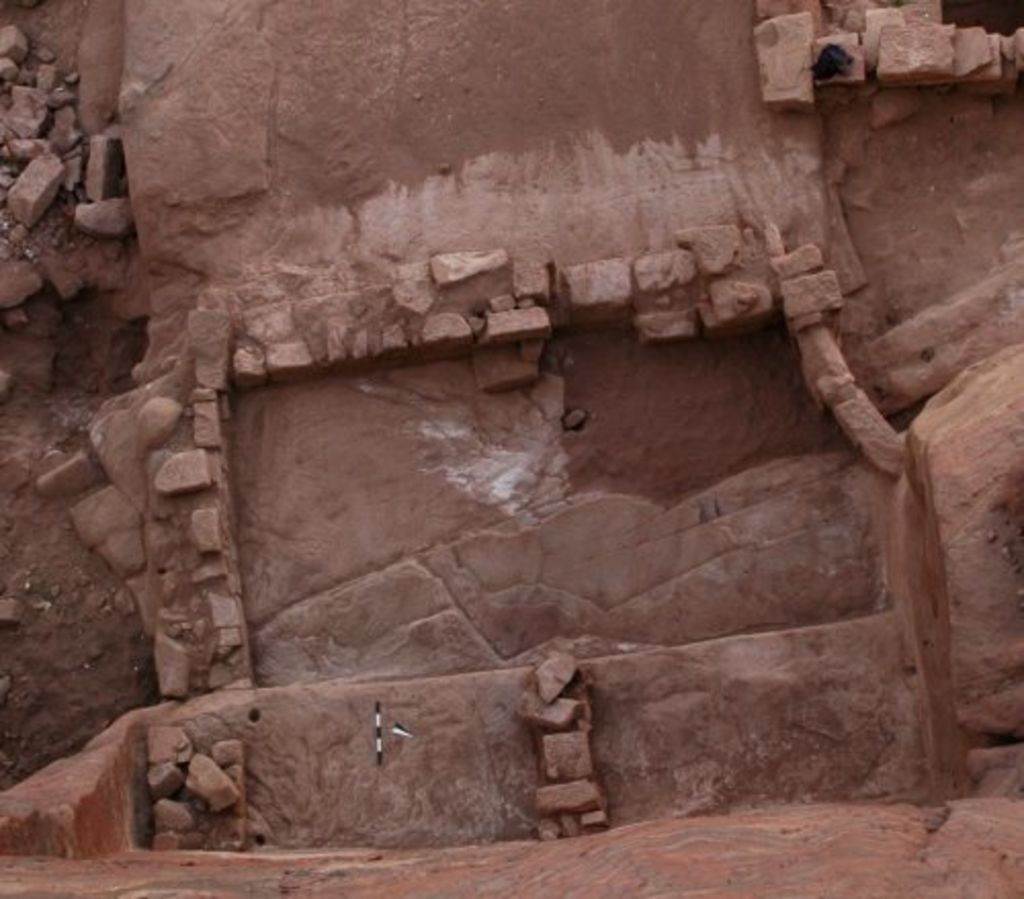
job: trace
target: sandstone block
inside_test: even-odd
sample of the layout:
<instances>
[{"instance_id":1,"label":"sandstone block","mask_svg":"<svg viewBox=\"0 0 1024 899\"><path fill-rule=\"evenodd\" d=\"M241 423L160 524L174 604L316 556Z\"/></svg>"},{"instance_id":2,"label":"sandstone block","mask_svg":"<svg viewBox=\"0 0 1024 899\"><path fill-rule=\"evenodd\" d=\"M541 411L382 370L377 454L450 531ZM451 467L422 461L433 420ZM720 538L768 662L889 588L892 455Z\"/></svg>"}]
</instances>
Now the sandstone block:
<instances>
[{"instance_id":1,"label":"sandstone block","mask_svg":"<svg viewBox=\"0 0 1024 899\"><path fill-rule=\"evenodd\" d=\"M526 695L521 710L523 717L533 725L548 731L561 731L568 730L584 713L583 703L577 700L565 698L559 698L549 704L537 701L537 697L531 692Z\"/></svg>"},{"instance_id":2,"label":"sandstone block","mask_svg":"<svg viewBox=\"0 0 1024 899\"><path fill-rule=\"evenodd\" d=\"M11 214L22 224L29 228L34 227L43 216L56 197L64 176L64 167L60 159L53 156L43 156L32 161L21 174L8 194L7 203Z\"/></svg>"},{"instance_id":3,"label":"sandstone block","mask_svg":"<svg viewBox=\"0 0 1024 899\"><path fill-rule=\"evenodd\" d=\"M469 324L462 315L455 313L441 313L427 317L421 335L421 342L424 347L436 350L452 350L473 345L473 333Z\"/></svg>"},{"instance_id":4,"label":"sandstone block","mask_svg":"<svg viewBox=\"0 0 1024 899\"><path fill-rule=\"evenodd\" d=\"M154 661L161 695L166 698L184 698L188 696L191 664L186 647L164 633L159 632L154 643Z\"/></svg>"},{"instance_id":5,"label":"sandstone block","mask_svg":"<svg viewBox=\"0 0 1024 899\"><path fill-rule=\"evenodd\" d=\"M846 33L832 34L814 41L813 58L816 62L829 45L835 45L843 49L853 61L847 74L837 75L819 83L829 85L840 85L863 84L866 80L866 69L864 49L860 41L860 37L857 33L847 32Z\"/></svg>"},{"instance_id":6,"label":"sandstone block","mask_svg":"<svg viewBox=\"0 0 1024 899\"><path fill-rule=\"evenodd\" d=\"M634 274L638 288L643 294L662 294L691 283L697 276L696 260L691 252L682 250L644 255L634 261Z\"/></svg>"},{"instance_id":7,"label":"sandstone block","mask_svg":"<svg viewBox=\"0 0 1024 899\"><path fill-rule=\"evenodd\" d=\"M232 596L211 595L208 600L210 605L211 619L216 628L236 628L241 626L242 621L239 604Z\"/></svg>"},{"instance_id":8,"label":"sandstone block","mask_svg":"<svg viewBox=\"0 0 1024 899\"><path fill-rule=\"evenodd\" d=\"M866 68L868 72L874 72L878 66L881 35L883 29L890 27L903 27L907 24L902 10L898 8L885 7L876 9L868 9L865 14L865 29L863 41Z\"/></svg>"},{"instance_id":9,"label":"sandstone block","mask_svg":"<svg viewBox=\"0 0 1024 899\"><path fill-rule=\"evenodd\" d=\"M858 390L854 397L833 407L833 413L842 430L861 451L870 463L880 470L896 478L903 472L905 442L903 437L894 430L863 391Z\"/></svg>"},{"instance_id":10,"label":"sandstone block","mask_svg":"<svg viewBox=\"0 0 1024 899\"><path fill-rule=\"evenodd\" d=\"M629 260L618 258L566 267L562 272L562 280L571 318L574 323L585 324L612 322L626 319L630 313L632 293L631 268Z\"/></svg>"},{"instance_id":11,"label":"sandstone block","mask_svg":"<svg viewBox=\"0 0 1024 899\"><path fill-rule=\"evenodd\" d=\"M97 484L100 479L100 473L97 467L85 452L79 450L68 460L40 476L36 482L36 490L42 496L49 498L73 496Z\"/></svg>"},{"instance_id":12,"label":"sandstone block","mask_svg":"<svg viewBox=\"0 0 1024 899\"><path fill-rule=\"evenodd\" d=\"M3 124L16 137L28 139L41 136L48 116L47 95L45 91L36 88L23 86L13 86L11 90L11 106L3 116Z\"/></svg>"},{"instance_id":13,"label":"sandstone block","mask_svg":"<svg viewBox=\"0 0 1024 899\"><path fill-rule=\"evenodd\" d=\"M29 41L25 34L16 26L12 24L0 28L0 57L9 59L18 65L27 57L29 50Z\"/></svg>"},{"instance_id":14,"label":"sandstone block","mask_svg":"<svg viewBox=\"0 0 1024 899\"><path fill-rule=\"evenodd\" d=\"M815 34L813 16L807 12L774 17L755 27L754 37L761 81L762 100L767 106L782 110L808 111L814 109L814 87L812 75L812 46Z\"/></svg>"},{"instance_id":15,"label":"sandstone block","mask_svg":"<svg viewBox=\"0 0 1024 899\"><path fill-rule=\"evenodd\" d=\"M260 386L266 383L268 377L263 350L256 347L240 347L234 354L232 366L232 376L234 383L241 387L253 387Z\"/></svg>"},{"instance_id":16,"label":"sandstone block","mask_svg":"<svg viewBox=\"0 0 1024 899\"><path fill-rule=\"evenodd\" d=\"M515 347L494 347L477 349L473 355L473 368L478 388L486 392L500 392L528 386L539 378L538 362L524 359Z\"/></svg>"},{"instance_id":17,"label":"sandstone block","mask_svg":"<svg viewBox=\"0 0 1024 899\"><path fill-rule=\"evenodd\" d=\"M0 264L0 310L13 308L18 306L42 289L43 285L42 279L31 263L20 260L8 260Z\"/></svg>"},{"instance_id":18,"label":"sandstone block","mask_svg":"<svg viewBox=\"0 0 1024 899\"><path fill-rule=\"evenodd\" d=\"M76 207L74 219L75 227L84 234L99 239L121 239L130 236L134 230L134 220L130 201L126 198L115 198L97 202L80 204Z\"/></svg>"},{"instance_id":19,"label":"sandstone block","mask_svg":"<svg viewBox=\"0 0 1024 899\"><path fill-rule=\"evenodd\" d=\"M67 106L55 111L53 125L48 134L48 141L65 162L67 180L70 159L64 157L82 141L82 132L78 129L76 112L73 106ZM75 178L71 190L79 182L81 175L80 171ZM74 158L81 162L81 154L77 153ZM64 186L68 190L68 183L65 179Z\"/></svg>"},{"instance_id":20,"label":"sandstone block","mask_svg":"<svg viewBox=\"0 0 1024 899\"><path fill-rule=\"evenodd\" d=\"M401 309L417 318L422 318L430 312L436 303L436 298L432 281L429 263L416 263L399 267L392 288L392 294L395 304Z\"/></svg>"},{"instance_id":21,"label":"sandstone block","mask_svg":"<svg viewBox=\"0 0 1024 899\"><path fill-rule=\"evenodd\" d=\"M699 315L696 309L641 314L634 318L634 326L642 343L647 344L665 343L694 338L699 336Z\"/></svg>"},{"instance_id":22,"label":"sandstone block","mask_svg":"<svg viewBox=\"0 0 1024 899\"><path fill-rule=\"evenodd\" d=\"M517 300L532 299L545 306L550 299L551 289L549 269L545 263L525 261L517 259L514 264L513 281L513 294Z\"/></svg>"},{"instance_id":23,"label":"sandstone block","mask_svg":"<svg viewBox=\"0 0 1024 899\"><path fill-rule=\"evenodd\" d=\"M705 275L721 275L734 266L740 250L742 238L739 228L733 225L708 226L684 229L676 233L677 242L681 247L692 249L700 272Z\"/></svg>"},{"instance_id":24,"label":"sandstone block","mask_svg":"<svg viewBox=\"0 0 1024 899\"><path fill-rule=\"evenodd\" d=\"M813 244L807 244L788 254L770 259L771 268L780 279L784 280L821 269L824 264L823 256L819 247Z\"/></svg>"},{"instance_id":25,"label":"sandstone block","mask_svg":"<svg viewBox=\"0 0 1024 899\"><path fill-rule=\"evenodd\" d=\"M204 801L215 813L233 806L239 799L239 791L231 779L214 760L204 754L195 754L190 761L186 785L189 790Z\"/></svg>"},{"instance_id":26,"label":"sandstone block","mask_svg":"<svg viewBox=\"0 0 1024 899\"><path fill-rule=\"evenodd\" d=\"M314 366L314 360L307 345L302 340L293 340L288 342L271 344L266 351L266 369L269 376L273 379L284 379L295 377L311 370Z\"/></svg>"},{"instance_id":27,"label":"sandstone block","mask_svg":"<svg viewBox=\"0 0 1024 899\"><path fill-rule=\"evenodd\" d=\"M23 616L23 606L21 602L12 598L0 599L0 628L13 628L19 625Z\"/></svg>"},{"instance_id":28,"label":"sandstone block","mask_svg":"<svg viewBox=\"0 0 1024 899\"><path fill-rule=\"evenodd\" d=\"M20 69L17 64L11 59L4 57L0 57L0 83L5 84L9 84L15 82L18 78Z\"/></svg>"},{"instance_id":29,"label":"sandstone block","mask_svg":"<svg viewBox=\"0 0 1024 899\"><path fill-rule=\"evenodd\" d=\"M955 53L954 48L955 26L925 24L901 27L884 27L881 32L877 74L882 83L939 83L953 80Z\"/></svg>"},{"instance_id":30,"label":"sandstone block","mask_svg":"<svg viewBox=\"0 0 1024 899\"><path fill-rule=\"evenodd\" d=\"M154 488L164 496L173 496L191 493L206 489L213 484L213 480L208 453L202 449L176 453L171 456L161 465L154 480Z\"/></svg>"},{"instance_id":31,"label":"sandstone block","mask_svg":"<svg viewBox=\"0 0 1024 899\"><path fill-rule=\"evenodd\" d=\"M135 529L114 534L96 548L96 552L105 560L116 573L124 578L137 573L145 566L146 559L141 529Z\"/></svg>"},{"instance_id":32,"label":"sandstone block","mask_svg":"<svg viewBox=\"0 0 1024 899\"><path fill-rule=\"evenodd\" d=\"M548 819L543 819L538 824L538 839L542 842L548 842L560 839L561 833L558 822Z\"/></svg>"},{"instance_id":33,"label":"sandstone block","mask_svg":"<svg viewBox=\"0 0 1024 899\"><path fill-rule=\"evenodd\" d=\"M986 33L985 28L957 28L954 40L954 77L958 80L973 83L997 82L1003 78L1003 63L1001 43L999 35Z\"/></svg>"},{"instance_id":34,"label":"sandstone block","mask_svg":"<svg viewBox=\"0 0 1024 899\"><path fill-rule=\"evenodd\" d=\"M190 312L188 318L188 329L189 347L194 360L196 377L198 385L220 391L227 388L228 365L230 356L231 330L231 322L229 314L219 310L197 309Z\"/></svg>"},{"instance_id":35,"label":"sandstone block","mask_svg":"<svg viewBox=\"0 0 1024 899\"><path fill-rule=\"evenodd\" d=\"M177 792L184 785L185 779L184 774L177 764L167 761L150 767L147 774L147 782L151 798L156 801L170 797Z\"/></svg>"},{"instance_id":36,"label":"sandstone block","mask_svg":"<svg viewBox=\"0 0 1024 899\"><path fill-rule=\"evenodd\" d=\"M542 742L542 752L544 771L548 780L557 782L579 780L591 777L593 770L588 733L581 731L544 735Z\"/></svg>"},{"instance_id":37,"label":"sandstone block","mask_svg":"<svg viewBox=\"0 0 1024 899\"><path fill-rule=\"evenodd\" d=\"M185 764L191 759L193 752L192 742L183 728L175 726L153 726L148 729L147 736L147 749L149 765L153 766L166 763Z\"/></svg>"},{"instance_id":38,"label":"sandstone block","mask_svg":"<svg viewBox=\"0 0 1024 899\"><path fill-rule=\"evenodd\" d=\"M554 702L562 691L566 688L577 674L578 668L576 660L570 655L558 652L551 655L537 667L535 674L536 678L538 694L543 702L548 703Z\"/></svg>"},{"instance_id":39,"label":"sandstone block","mask_svg":"<svg viewBox=\"0 0 1024 899\"><path fill-rule=\"evenodd\" d=\"M165 397L153 397L145 402L138 412L138 433L140 445L145 449L153 449L163 445L174 434L183 412L182 405L175 400Z\"/></svg>"},{"instance_id":40,"label":"sandstone block","mask_svg":"<svg viewBox=\"0 0 1024 899\"><path fill-rule=\"evenodd\" d=\"M193 405L193 442L198 448L217 449L222 446L221 422L218 402L198 402Z\"/></svg>"},{"instance_id":41,"label":"sandstone block","mask_svg":"<svg viewBox=\"0 0 1024 899\"><path fill-rule=\"evenodd\" d=\"M85 179L86 195L92 201L102 201L120 196L124 167L124 157L121 139L106 135L94 135L89 142L89 156Z\"/></svg>"},{"instance_id":42,"label":"sandstone block","mask_svg":"<svg viewBox=\"0 0 1024 899\"><path fill-rule=\"evenodd\" d=\"M480 252L459 252L434 256L430 261L431 274L446 301L461 311L483 311L488 300L494 297L513 293L514 285L511 261L505 249Z\"/></svg>"},{"instance_id":43,"label":"sandstone block","mask_svg":"<svg viewBox=\"0 0 1024 899\"><path fill-rule=\"evenodd\" d=\"M544 339L551 335L551 322L546 310L539 307L513 310L504 312L489 312L486 316L486 324L481 342L487 344L513 343L525 340Z\"/></svg>"},{"instance_id":44,"label":"sandstone block","mask_svg":"<svg viewBox=\"0 0 1024 899\"><path fill-rule=\"evenodd\" d=\"M222 548L220 513L219 509L215 507L196 509L191 513L189 533L192 543L200 553L220 552Z\"/></svg>"},{"instance_id":45,"label":"sandstone block","mask_svg":"<svg viewBox=\"0 0 1024 899\"><path fill-rule=\"evenodd\" d=\"M158 831L185 832L194 828L196 822L191 810L187 804L167 799L160 799L154 805L154 822Z\"/></svg>"},{"instance_id":46,"label":"sandstone block","mask_svg":"<svg viewBox=\"0 0 1024 899\"><path fill-rule=\"evenodd\" d=\"M609 822L607 812L603 810L584 813L581 817L580 822L584 830L597 830L609 828Z\"/></svg>"},{"instance_id":47,"label":"sandstone block","mask_svg":"<svg viewBox=\"0 0 1024 899\"><path fill-rule=\"evenodd\" d=\"M821 32L822 24L822 9L821 0L756 0L755 11L758 22L780 16L803 13L810 13L813 20L815 33Z\"/></svg>"},{"instance_id":48,"label":"sandstone block","mask_svg":"<svg viewBox=\"0 0 1024 899\"><path fill-rule=\"evenodd\" d=\"M242 742L238 740L225 740L215 743L212 747L211 754L213 759L225 772L233 766L244 766L244 747Z\"/></svg>"},{"instance_id":49,"label":"sandstone block","mask_svg":"<svg viewBox=\"0 0 1024 899\"><path fill-rule=\"evenodd\" d=\"M805 275L782 282L782 291L786 318L792 319L812 313L836 312L843 307L843 298L836 272L826 271L815 274Z\"/></svg>"},{"instance_id":50,"label":"sandstone block","mask_svg":"<svg viewBox=\"0 0 1024 899\"><path fill-rule=\"evenodd\" d=\"M735 280L720 280L712 283L709 290L711 304L704 304L699 308L704 328L709 336L725 336L745 333L760 328L769 322L774 315L774 306L770 290L764 284Z\"/></svg>"},{"instance_id":51,"label":"sandstone block","mask_svg":"<svg viewBox=\"0 0 1024 899\"><path fill-rule=\"evenodd\" d=\"M544 786L537 790L536 799L537 812L539 816L551 816L566 813L582 813L599 810L603 807L603 797L595 784L587 780L579 780L574 782Z\"/></svg>"}]
</instances>

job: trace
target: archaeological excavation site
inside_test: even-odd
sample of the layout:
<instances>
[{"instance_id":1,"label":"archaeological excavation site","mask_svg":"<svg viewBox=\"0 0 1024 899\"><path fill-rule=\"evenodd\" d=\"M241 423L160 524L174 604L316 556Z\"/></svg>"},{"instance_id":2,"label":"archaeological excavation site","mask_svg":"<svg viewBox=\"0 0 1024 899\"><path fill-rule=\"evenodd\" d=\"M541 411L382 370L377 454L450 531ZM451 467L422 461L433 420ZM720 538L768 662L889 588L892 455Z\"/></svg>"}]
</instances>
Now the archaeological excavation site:
<instances>
[{"instance_id":1,"label":"archaeological excavation site","mask_svg":"<svg viewBox=\"0 0 1024 899\"><path fill-rule=\"evenodd\" d=\"M1024 874L1024 1L991 0L0 0L0 897L162 899L256 896L791 899L1023 899Z\"/></svg>"}]
</instances>

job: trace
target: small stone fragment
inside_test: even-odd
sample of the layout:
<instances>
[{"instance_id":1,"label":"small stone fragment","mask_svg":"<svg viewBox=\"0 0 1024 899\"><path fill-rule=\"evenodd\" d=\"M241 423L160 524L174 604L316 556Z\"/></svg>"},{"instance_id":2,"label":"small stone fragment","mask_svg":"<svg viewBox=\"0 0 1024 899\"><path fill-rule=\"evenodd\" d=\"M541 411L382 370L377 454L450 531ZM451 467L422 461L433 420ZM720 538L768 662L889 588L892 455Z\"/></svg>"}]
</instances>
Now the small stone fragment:
<instances>
[{"instance_id":1,"label":"small stone fragment","mask_svg":"<svg viewBox=\"0 0 1024 899\"><path fill-rule=\"evenodd\" d=\"M172 496L196 492L210 487L213 483L208 454L203 448L174 454L163 463L154 480L154 487L160 493L166 496Z\"/></svg>"},{"instance_id":2,"label":"small stone fragment","mask_svg":"<svg viewBox=\"0 0 1024 899\"><path fill-rule=\"evenodd\" d=\"M193 405L193 439L196 446L201 448L216 449L220 448L222 443L220 414L218 402L198 402Z\"/></svg>"},{"instance_id":3,"label":"small stone fragment","mask_svg":"<svg viewBox=\"0 0 1024 899\"><path fill-rule=\"evenodd\" d=\"M609 824L607 812L603 810L584 813L581 817L580 822L584 830L591 830L604 829L608 828Z\"/></svg>"},{"instance_id":4,"label":"small stone fragment","mask_svg":"<svg viewBox=\"0 0 1024 899\"><path fill-rule=\"evenodd\" d=\"M265 355L261 349L254 347L240 347L235 351L232 364L232 378L235 384L241 387L251 387L260 386L266 383L268 377L265 362Z\"/></svg>"},{"instance_id":5,"label":"small stone fragment","mask_svg":"<svg viewBox=\"0 0 1024 899\"><path fill-rule=\"evenodd\" d=\"M735 280L723 280L712 282L709 291L711 305L702 305L700 311L704 328L709 336L728 336L746 333L762 327L771 321L775 312L770 289L764 284Z\"/></svg>"},{"instance_id":6,"label":"small stone fragment","mask_svg":"<svg viewBox=\"0 0 1024 899\"><path fill-rule=\"evenodd\" d=\"M235 804L239 798L239 791L229 776L208 756L201 754L195 754L190 761L186 786L190 791L205 801L212 811L219 812Z\"/></svg>"},{"instance_id":7,"label":"small stone fragment","mask_svg":"<svg viewBox=\"0 0 1024 899\"><path fill-rule=\"evenodd\" d=\"M9 131L16 137L29 139L41 136L49 113L46 92L33 87L23 86L13 86L11 90L12 104L3 117L3 121ZM24 69L21 74L25 74Z\"/></svg>"},{"instance_id":8,"label":"small stone fragment","mask_svg":"<svg viewBox=\"0 0 1024 899\"><path fill-rule=\"evenodd\" d=\"M491 313L502 313L511 311L516 308L516 301L514 296L510 295L504 295L490 299L487 304L487 310Z\"/></svg>"},{"instance_id":9,"label":"small stone fragment","mask_svg":"<svg viewBox=\"0 0 1024 899\"><path fill-rule=\"evenodd\" d=\"M119 239L127 237L134 232L134 221L130 201L126 198L115 198L92 203L80 204L75 209L74 223L78 230L89 236L100 239Z\"/></svg>"},{"instance_id":10,"label":"small stone fragment","mask_svg":"<svg viewBox=\"0 0 1024 899\"><path fill-rule=\"evenodd\" d=\"M563 653L554 653L536 668L536 677L538 694L544 703L553 703L562 691L576 676L578 668L576 660L570 655Z\"/></svg>"}]
</instances>

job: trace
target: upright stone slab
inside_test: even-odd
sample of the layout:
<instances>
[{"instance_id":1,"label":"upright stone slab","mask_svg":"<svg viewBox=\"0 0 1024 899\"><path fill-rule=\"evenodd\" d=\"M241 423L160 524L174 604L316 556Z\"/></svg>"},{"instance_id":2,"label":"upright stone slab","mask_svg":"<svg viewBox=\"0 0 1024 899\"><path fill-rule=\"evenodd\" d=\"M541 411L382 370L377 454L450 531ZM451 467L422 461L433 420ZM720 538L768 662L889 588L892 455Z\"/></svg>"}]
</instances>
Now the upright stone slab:
<instances>
[{"instance_id":1,"label":"upright stone slab","mask_svg":"<svg viewBox=\"0 0 1024 899\"><path fill-rule=\"evenodd\" d=\"M811 111L814 107L814 87L812 73L812 48L815 35L813 18L809 11L797 14L778 16L762 23L755 28L754 36L759 66L763 102L772 108L782 110Z\"/></svg>"}]
</instances>

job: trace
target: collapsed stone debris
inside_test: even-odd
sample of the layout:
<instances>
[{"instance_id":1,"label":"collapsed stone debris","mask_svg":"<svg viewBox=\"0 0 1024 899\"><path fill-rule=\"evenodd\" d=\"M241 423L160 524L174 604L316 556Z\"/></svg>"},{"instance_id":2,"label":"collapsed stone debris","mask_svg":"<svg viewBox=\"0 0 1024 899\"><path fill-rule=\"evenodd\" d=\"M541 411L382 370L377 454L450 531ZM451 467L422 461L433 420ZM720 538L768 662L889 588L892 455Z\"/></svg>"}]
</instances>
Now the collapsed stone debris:
<instances>
[{"instance_id":1,"label":"collapsed stone debris","mask_svg":"<svg viewBox=\"0 0 1024 899\"><path fill-rule=\"evenodd\" d=\"M609 824L606 799L597 782L590 746L592 720L587 677L572 657L563 653L554 653L534 669L531 685L521 698L520 713L532 730L538 759L541 784L536 793L536 808L539 821L537 831L541 840L573 837L607 828Z\"/></svg>"}]
</instances>

